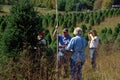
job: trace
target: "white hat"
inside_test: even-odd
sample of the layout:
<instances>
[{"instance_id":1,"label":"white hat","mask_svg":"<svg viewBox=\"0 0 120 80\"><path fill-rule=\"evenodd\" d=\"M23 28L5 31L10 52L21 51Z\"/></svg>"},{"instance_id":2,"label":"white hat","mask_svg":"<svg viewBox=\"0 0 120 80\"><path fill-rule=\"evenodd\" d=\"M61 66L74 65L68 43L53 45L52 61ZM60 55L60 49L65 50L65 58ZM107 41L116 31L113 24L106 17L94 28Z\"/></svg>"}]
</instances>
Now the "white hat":
<instances>
[{"instance_id":1,"label":"white hat","mask_svg":"<svg viewBox=\"0 0 120 80\"><path fill-rule=\"evenodd\" d=\"M75 28L73 34L78 35L78 34L81 35L82 33L82 29L80 27L76 27L78 28Z\"/></svg>"}]
</instances>

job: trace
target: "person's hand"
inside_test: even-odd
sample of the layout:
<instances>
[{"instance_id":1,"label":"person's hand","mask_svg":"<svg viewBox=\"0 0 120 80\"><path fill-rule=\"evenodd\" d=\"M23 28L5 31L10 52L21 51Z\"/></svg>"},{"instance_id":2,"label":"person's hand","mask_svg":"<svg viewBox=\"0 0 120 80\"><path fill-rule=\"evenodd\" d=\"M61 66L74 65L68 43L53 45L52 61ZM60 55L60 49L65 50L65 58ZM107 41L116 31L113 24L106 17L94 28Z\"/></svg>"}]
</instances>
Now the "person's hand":
<instances>
[{"instance_id":1,"label":"person's hand","mask_svg":"<svg viewBox=\"0 0 120 80\"><path fill-rule=\"evenodd\" d=\"M89 34L90 37L92 37L92 34Z\"/></svg>"},{"instance_id":2,"label":"person's hand","mask_svg":"<svg viewBox=\"0 0 120 80\"><path fill-rule=\"evenodd\" d=\"M42 38L38 35L37 38L39 40Z\"/></svg>"},{"instance_id":3,"label":"person's hand","mask_svg":"<svg viewBox=\"0 0 120 80\"><path fill-rule=\"evenodd\" d=\"M58 29L58 25L56 25L55 29Z\"/></svg>"},{"instance_id":4,"label":"person's hand","mask_svg":"<svg viewBox=\"0 0 120 80\"><path fill-rule=\"evenodd\" d=\"M64 48L64 46L59 46L59 48Z\"/></svg>"}]
</instances>

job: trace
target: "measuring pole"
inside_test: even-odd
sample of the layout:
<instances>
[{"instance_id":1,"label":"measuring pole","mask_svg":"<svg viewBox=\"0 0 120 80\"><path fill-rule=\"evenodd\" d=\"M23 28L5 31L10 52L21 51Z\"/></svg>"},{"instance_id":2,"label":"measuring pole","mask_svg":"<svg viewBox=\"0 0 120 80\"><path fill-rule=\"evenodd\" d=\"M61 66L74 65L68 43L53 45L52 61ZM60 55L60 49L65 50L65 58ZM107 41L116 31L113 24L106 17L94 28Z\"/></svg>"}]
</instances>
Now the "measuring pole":
<instances>
[{"instance_id":1,"label":"measuring pole","mask_svg":"<svg viewBox=\"0 0 120 80\"><path fill-rule=\"evenodd\" d=\"M56 65L56 70L57 74L56 79L58 79L58 49L59 51L58 47L59 43L58 42L58 0L56 0L56 27L55 27L57 35L57 51L56 58L57 56Z\"/></svg>"}]
</instances>

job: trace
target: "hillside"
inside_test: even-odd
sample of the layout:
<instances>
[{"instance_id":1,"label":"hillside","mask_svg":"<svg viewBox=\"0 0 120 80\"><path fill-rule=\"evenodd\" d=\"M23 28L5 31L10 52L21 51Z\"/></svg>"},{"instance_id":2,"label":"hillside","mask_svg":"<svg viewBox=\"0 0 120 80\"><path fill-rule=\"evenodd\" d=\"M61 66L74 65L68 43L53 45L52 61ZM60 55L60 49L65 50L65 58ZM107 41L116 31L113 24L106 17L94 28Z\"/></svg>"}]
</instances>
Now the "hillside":
<instances>
[{"instance_id":1,"label":"hillside","mask_svg":"<svg viewBox=\"0 0 120 80\"><path fill-rule=\"evenodd\" d=\"M107 18L102 22L98 25L95 25L91 27L99 32L98 33L100 33L100 31L106 27L107 28L112 28L113 29L119 22L120 24L120 16L116 16L118 17L109 17ZM83 22L76 25L79 26L83 24L86 24L87 27L90 25Z\"/></svg>"},{"instance_id":2,"label":"hillside","mask_svg":"<svg viewBox=\"0 0 120 80\"><path fill-rule=\"evenodd\" d=\"M18 4L20 5L16 5L16 9L14 9L11 16L1 16L0 35L0 80L52 80L58 80L56 69L57 60L55 59L57 58L56 53L56 40L53 40L52 33L56 23L55 24L56 15L51 13L55 13L55 10L50 10L45 8L41 8L35 7L35 8L38 12L43 14L50 13L50 15L39 15L34 12L34 7L28 6L27 11L26 10L26 6L20 7L22 5ZM115 12L111 8L111 10L105 12L110 15L106 15L103 12L101 16L105 15L105 20L100 22L99 24L95 23L93 27L91 28L96 29L99 35L97 36L101 37L102 36L99 47L98 51L97 60L97 66L96 70L91 69L89 53L89 50L88 45L85 53L86 55L86 61L84 65L82 70L83 72L83 80L120 80L120 59L120 34L120 23L120 12L119 14ZM86 13L84 14L80 13L78 18L75 13L71 14L65 14L58 16L61 18L59 23L59 32L62 32L62 28L67 27L70 29L70 35L73 35L73 30L75 26L80 27L83 29L87 27L87 30L85 31L84 32L83 36L86 37L84 34L87 34L89 30L88 28L90 24L88 20L93 19L93 16L95 20L95 22L99 16L99 20L100 18L100 12L94 14L90 13ZM43 31L46 30L45 37L48 42L52 38L51 42L47 45L51 45L48 47L43 47L43 44L42 46L37 43L37 38L36 38L38 34L37 32ZM5 7L4 5L3 11L0 15L8 15L9 13L10 6L6 5ZM108 28L112 28L114 33L112 33L108 34L107 30L102 32L104 34L99 34L105 27ZM70 73L68 78L63 78L64 75L60 76L61 80L69 80L70 76ZM69 60L67 64L68 72L70 72L69 62ZM80 19L81 19L81 14L82 16L82 21L76 21ZM81 24L83 24L86 26L81 27ZM108 37L113 38L111 39L107 39ZM115 26L116 30L113 30ZM93 15L97 16L96 18ZM115 13L117 14L119 15L115 15ZM28 3L27 1L26 4Z\"/></svg>"}]
</instances>

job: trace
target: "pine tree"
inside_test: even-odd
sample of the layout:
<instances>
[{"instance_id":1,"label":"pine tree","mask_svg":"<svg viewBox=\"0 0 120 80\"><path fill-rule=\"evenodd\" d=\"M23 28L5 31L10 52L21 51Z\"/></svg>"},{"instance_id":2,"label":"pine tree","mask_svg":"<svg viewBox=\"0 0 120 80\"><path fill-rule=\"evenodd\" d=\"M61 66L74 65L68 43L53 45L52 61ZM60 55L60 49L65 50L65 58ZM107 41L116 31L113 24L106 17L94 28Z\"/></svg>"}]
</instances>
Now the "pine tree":
<instances>
[{"instance_id":1,"label":"pine tree","mask_svg":"<svg viewBox=\"0 0 120 80\"><path fill-rule=\"evenodd\" d=\"M28 46L34 47L32 46L36 45L36 38L38 30L38 27L41 27L42 30L41 24L40 21L40 17L38 17L38 16L33 6L35 6L28 0L21 0L13 6L10 12L10 13L6 29L3 35L3 49L4 53L9 53L9 56L13 56L14 57L24 49L30 47Z\"/></svg>"}]
</instances>

